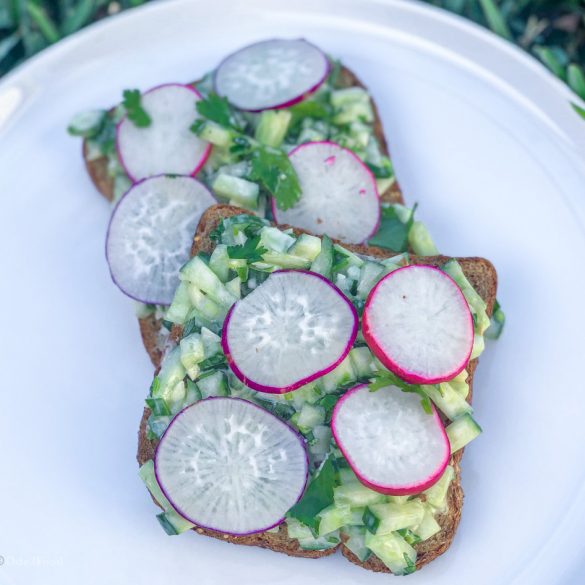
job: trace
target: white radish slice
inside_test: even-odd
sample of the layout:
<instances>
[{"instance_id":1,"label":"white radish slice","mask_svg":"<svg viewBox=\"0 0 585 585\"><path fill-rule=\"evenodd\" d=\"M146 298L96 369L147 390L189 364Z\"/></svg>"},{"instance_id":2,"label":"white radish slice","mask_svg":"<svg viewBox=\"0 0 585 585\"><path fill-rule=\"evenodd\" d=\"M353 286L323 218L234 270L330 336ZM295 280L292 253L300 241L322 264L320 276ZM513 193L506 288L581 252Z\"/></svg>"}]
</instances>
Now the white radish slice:
<instances>
[{"instance_id":1,"label":"white radish slice","mask_svg":"<svg viewBox=\"0 0 585 585\"><path fill-rule=\"evenodd\" d=\"M286 210L279 209L273 199L272 208L275 221L295 226L317 234L325 234L348 243L360 243L366 240L376 232L380 219L380 202L375 180L371 172L354 153L331 142L314 142L300 145L289 154L290 160L298 176L301 188L301 196L296 205Z\"/></svg>"},{"instance_id":2,"label":"white radish slice","mask_svg":"<svg viewBox=\"0 0 585 585\"><path fill-rule=\"evenodd\" d=\"M227 98L230 103L239 109L251 111L288 107L300 101L313 92L323 83L329 73L330 65L326 55L319 49L303 39L286 40L282 38L254 43L229 55L216 69L214 80L215 89L218 94Z\"/></svg>"},{"instance_id":3,"label":"white radish slice","mask_svg":"<svg viewBox=\"0 0 585 585\"><path fill-rule=\"evenodd\" d=\"M362 321L364 338L376 356L389 370L410 383L434 384L452 379L466 367L472 350L474 334L472 316L467 302L459 287L447 274L432 266L407 266L394 271L382 279L370 292L365 304Z\"/></svg>"},{"instance_id":4,"label":"white radish slice","mask_svg":"<svg viewBox=\"0 0 585 585\"><path fill-rule=\"evenodd\" d=\"M119 159L129 177L134 181L161 174L195 175L206 161L212 146L198 137L189 129L199 116L195 104L202 98L194 87L177 84L166 84L154 88L144 93L141 98L141 105L151 118L151 124L146 127L137 127L127 116L122 119L117 128L116 142Z\"/></svg>"},{"instance_id":5,"label":"white radish slice","mask_svg":"<svg viewBox=\"0 0 585 585\"><path fill-rule=\"evenodd\" d=\"M217 202L205 186L193 177L161 176L146 179L136 184L120 199L113 212L108 230L106 245L106 254L112 278L117 286L127 295L142 302L165 305L170 304L179 281L179 270L189 257L193 237L202 214L209 207Z\"/></svg>"},{"instance_id":6,"label":"white radish slice","mask_svg":"<svg viewBox=\"0 0 585 585\"><path fill-rule=\"evenodd\" d=\"M275 271L262 285L234 305L226 317L222 334L222 346L232 371L246 385L261 392L282 393L294 390L334 369L347 355L357 335L358 317L355 308L339 289L322 276L312 272L292 270Z\"/></svg>"},{"instance_id":7,"label":"white radish slice","mask_svg":"<svg viewBox=\"0 0 585 585\"><path fill-rule=\"evenodd\" d=\"M425 413L420 398L416 393L406 393L394 386L387 386L371 392L366 384L361 384L346 392L336 404L332 417L332 432L337 444L358 478L363 484L378 492L393 495L406 495L418 493L433 485L441 476L450 458L450 444L439 416L434 408L432 414Z\"/></svg>"},{"instance_id":8,"label":"white radish slice","mask_svg":"<svg viewBox=\"0 0 585 585\"><path fill-rule=\"evenodd\" d=\"M191 405L177 414L160 440L154 459L156 477L162 491L177 512L197 526L235 535L241 535L264 531L274 527L282 522L286 513L302 496L308 478L308 459L304 441L289 425L263 409L245 400L234 398L209 398Z\"/></svg>"}]
</instances>

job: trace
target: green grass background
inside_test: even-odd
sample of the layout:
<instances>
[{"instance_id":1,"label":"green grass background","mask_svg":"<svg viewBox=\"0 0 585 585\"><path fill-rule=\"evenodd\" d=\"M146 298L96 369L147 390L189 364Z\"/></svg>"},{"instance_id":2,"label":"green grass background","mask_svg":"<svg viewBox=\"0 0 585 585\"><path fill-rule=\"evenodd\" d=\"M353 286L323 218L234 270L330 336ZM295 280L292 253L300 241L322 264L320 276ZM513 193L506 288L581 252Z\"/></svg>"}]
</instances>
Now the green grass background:
<instances>
[{"instance_id":1,"label":"green grass background","mask_svg":"<svg viewBox=\"0 0 585 585\"><path fill-rule=\"evenodd\" d=\"M585 0L426 0L431 4L466 17L490 29L495 33L517 44L538 58L558 77L568 84L581 98L585 99ZM94 21L143 4L149 0L0 0L0 76L39 51Z\"/></svg>"}]
</instances>

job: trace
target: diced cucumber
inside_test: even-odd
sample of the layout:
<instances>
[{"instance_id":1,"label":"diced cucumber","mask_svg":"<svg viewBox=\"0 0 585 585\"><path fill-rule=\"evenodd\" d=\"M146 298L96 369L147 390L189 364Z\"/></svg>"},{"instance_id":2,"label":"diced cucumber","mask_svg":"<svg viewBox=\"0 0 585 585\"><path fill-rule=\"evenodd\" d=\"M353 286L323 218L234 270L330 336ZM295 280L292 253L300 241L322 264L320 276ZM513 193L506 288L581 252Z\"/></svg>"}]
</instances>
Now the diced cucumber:
<instances>
[{"instance_id":1,"label":"diced cucumber","mask_svg":"<svg viewBox=\"0 0 585 585\"><path fill-rule=\"evenodd\" d=\"M438 255L439 252L432 239L425 225L419 221L414 221L410 229L408 235L408 241L414 253L420 256L431 256Z\"/></svg>"},{"instance_id":2,"label":"diced cucumber","mask_svg":"<svg viewBox=\"0 0 585 585\"><path fill-rule=\"evenodd\" d=\"M334 504L318 513L319 523L318 537L324 536L346 525L350 524L352 516L351 510L349 505L341 505Z\"/></svg>"},{"instance_id":3,"label":"diced cucumber","mask_svg":"<svg viewBox=\"0 0 585 585\"><path fill-rule=\"evenodd\" d=\"M343 505L349 505L353 507L368 506L374 504L385 502L385 496L377 492L366 487L358 481L351 481L334 488L334 499L336 504Z\"/></svg>"},{"instance_id":4,"label":"diced cucumber","mask_svg":"<svg viewBox=\"0 0 585 585\"><path fill-rule=\"evenodd\" d=\"M238 300L226 289L224 285L212 269L199 257L195 256L181 268L180 273L181 280L186 280L193 284L216 302L228 308Z\"/></svg>"},{"instance_id":5,"label":"diced cucumber","mask_svg":"<svg viewBox=\"0 0 585 585\"><path fill-rule=\"evenodd\" d=\"M293 255L302 257L312 262L315 260L321 251L321 238L307 234L301 234L292 246L289 251Z\"/></svg>"},{"instance_id":6,"label":"diced cucumber","mask_svg":"<svg viewBox=\"0 0 585 585\"><path fill-rule=\"evenodd\" d=\"M365 539L365 546L371 550L391 571L394 575L403 575L411 573L415 570L415 566L417 553L413 547L406 542L406 540L396 533L392 533L383 535L373 534L366 532Z\"/></svg>"},{"instance_id":7,"label":"diced cucumber","mask_svg":"<svg viewBox=\"0 0 585 585\"><path fill-rule=\"evenodd\" d=\"M232 201L237 204L250 209L254 209L257 207L259 191L259 184L237 177L222 173L219 173L211 185L211 187L215 193Z\"/></svg>"},{"instance_id":8,"label":"diced cucumber","mask_svg":"<svg viewBox=\"0 0 585 585\"><path fill-rule=\"evenodd\" d=\"M309 442L309 450L311 454L318 463L324 460L325 457L329 450L332 436L330 427L326 425L319 425L312 428L313 440Z\"/></svg>"},{"instance_id":9,"label":"diced cucumber","mask_svg":"<svg viewBox=\"0 0 585 585\"><path fill-rule=\"evenodd\" d=\"M289 125L292 118L292 113L284 108L280 110L266 110L261 113L259 122L255 132L255 137L259 142L268 146L276 148L281 145L288 130Z\"/></svg>"},{"instance_id":10,"label":"diced cucumber","mask_svg":"<svg viewBox=\"0 0 585 585\"><path fill-rule=\"evenodd\" d=\"M310 267L311 261L303 257L286 253L268 252L262 255L264 262L273 266L282 268L299 269L306 269Z\"/></svg>"},{"instance_id":11,"label":"diced cucumber","mask_svg":"<svg viewBox=\"0 0 585 585\"><path fill-rule=\"evenodd\" d=\"M154 499L166 511L156 516L167 534L174 535L184 532L195 526L177 513L172 507L170 503L163 493L156 479L153 460L149 460L142 465L139 470L139 475Z\"/></svg>"},{"instance_id":12,"label":"diced cucumber","mask_svg":"<svg viewBox=\"0 0 585 585\"><path fill-rule=\"evenodd\" d=\"M354 554L361 562L365 562L371 555L371 551L365 545L366 532L365 528L358 526L347 526L342 529L342 534L347 537L344 541L344 546Z\"/></svg>"},{"instance_id":13,"label":"diced cucumber","mask_svg":"<svg viewBox=\"0 0 585 585\"><path fill-rule=\"evenodd\" d=\"M487 307L484 301L471 285L465 276L460 265L455 259L451 259L443 265L442 270L453 278L462 291L469 305L472 312L475 316L475 327L476 333L482 335L489 326L490 320L486 311Z\"/></svg>"},{"instance_id":14,"label":"diced cucumber","mask_svg":"<svg viewBox=\"0 0 585 585\"><path fill-rule=\"evenodd\" d=\"M353 348L349 353L349 357L354 371L356 374L357 378L365 378L371 376L376 369L373 356L371 352L367 346Z\"/></svg>"},{"instance_id":15,"label":"diced cucumber","mask_svg":"<svg viewBox=\"0 0 585 585\"><path fill-rule=\"evenodd\" d=\"M382 503L369 505L369 510L378 518L379 522L376 532L377 535L382 535L406 528L412 528L419 525L423 519L425 510L421 501L414 499L401 504L393 503Z\"/></svg>"},{"instance_id":16,"label":"diced cucumber","mask_svg":"<svg viewBox=\"0 0 585 585\"><path fill-rule=\"evenodd\" d=\"M310 268L311 271L318 273L330 279L333 263L333 244L331 240L328 236L324 235L321 242L321 250L319 254L313 262Z\"/></svg>"},{"instance_id":17,"label":"diced cucumber","mask_svg":"<svg viewBox=\"0 0 585 585\"><path fill-rule=\"evenodd\" d=\"M227 307L220 305L203 293L196 285L191 283L188 288L190 300L195 310L196 310L206 319L212 322L223 322L227 312ZM190 317L193 311L187 316Z\"/></svg>"},{"instance_id":18,"label":"diced cucumber","mask_svg":"<svg viewBox=\"0 0 585 585\"><path fill-rule=\"evenodd\" d=\"M202 398L206 398L214 396L227 396L229 393L227 382L224 372L221 371L217 371L212 374L198 380L197 385L201 392Z\"/></svg>"},{"instance_id":19,"label":"diced cucumber","mask_svg":"<svg viewBox=\"0 0 585 585\"><path fill-rule=\"evenodd\" d=\"M295 518L286 518L286 524L289 538L298 540L302 539L306 539L313 538L313 534L310 528Z\"/></svg>"},{"instance_id":20,"label":"diced cucumber","mask_svg":"<svg viewBox=\"0 0 585 585\"><path fill-rule=\"evenodd\" d=\"M342 484L347 483L358 482L357 477L353 471L350 467L343 467L338 470L339 479Z\"/></svg>"},{"instance_id":21,"label":"diced cucumber","mask_svg":"<svg viewBox=\"0 0 585 585\"><path fill-rule=\"evenodd\" d=\"M349 354L336 368L324 376L318 379L318 384L325 393L335 392L339 387L347 385L357 379L356 374L353 368Z\"/></svg>"},{"instance_id":22,"label":"diced cucumber","mask_svg":"<svg viewBox=\"0 0 585 585\"><path fill-rule=\"evenodd\" d=\"M381 277L385 270L384 266L376 262L368 261L365 261L361 267L357 288L357 296L360 298L365 299L373 287Z\"/></svg>"},{"instance_id":23,"label":"diced cucumber","mask_svg":"<svg viewBox=\"0 0 585 585\"><path fill-rule=\"evenodd\" d=\"M173 387L171 389L165 399L166 402L169 407L171 414L174 415L178 413L183 407L186 398L187 392L187 388L185 383L182 379Z\"/></svg>"},{"instance_id":24,"label":"diced cucumber","mask_svg":"<svg viewBox=\"0 0 585 585\"><path fill-rule=\"evenodd\" d=\"M198 364L205 359L204 347L200 333L193 333L183 338L182 338L179 345L181 354L181 362L191 380L193 380L199 375L200 369Z\"/></svg>"},{"instance_id":25,"label":"diced cucumber","mask_svg":"<svg viewBox=\"0 0 585 585\"><path fill-rule=\"evenodd\" d=\"M260 245L272 252L283 253L287 252L295 242L295 238L274 227L263 227L260 231Z\"/></svg>"},{"instance_id":26,"label":"diced cucumber","mask_svg":"<svg viewBox=\"0 0 585 585\"><path fill-rule=\"evenodd\" d=\"M406 495L388 495L387 497L386 495L387 501L387 502L391 503L402 504L406 503L409 499L410 496Z\"/></svg>"},{"instance_id":27,"label":"diced cucumber","mask_svg":"<svg viewBox=\"0 0 585 585\"><path fill-rule=\"evenodd\" d=\"M68 133L74 136L80 136L86 138L91 138L97 135L102 128L106 120L107 114L106 110L93 110L80 113L75 115L70 122L67 128Z\"/></svg>"},{"instance_id":28,"label":"diced cucumber","mask_svg":"<svg viewBox=\"0 0 585 585\"><path fill-rule=\"evenodd\" d=\"M187 283L183 282L180 282L176 290L172 302L167 311L165 316L166 320L176 324L184 324L188 314L191 309L191 303Z\"/></svg>"},{"instance_id":29,"label":"diced cucumber","mask_svg":"<svg viewBox=\"0 0 585 585\"><path fill-rule=\"evenodd\" d=\"M469 394L469 385L467 381L468 375L467 371L463 370L462 372L448 382L444 383L444 384L448 385L461 396L466 399ZM443 388L443 385L440 386Z\"/></svg>"},{"instance_id":30,"label":"diced cucumber","mask_svg":"<svg viewBox=\"0 0 585 585\"><path fill-rule=\"evenodd\" d=\"M241 297L241 287L242 281L238 275L235 278L226 283L226 289L238 299L242 298Z\"/></svg>"},{"instance_id":31,"label":"diced cucumber","mask_svg":"<svg viewBox=\"0 0 585 585\"><path fill-rule=\"evenodd\" d=\"M453 420L465 413L471 413L473 410L469 403L447 383L443 383L439 385L440 389L436 386L430 385L422 385L421 388L425 393L434 403L444 415L451 420Z\"/></svg>"},{"instance_id":32,"label":"diced cucumber","mask_svg":"<svg viewBox=\"0 0 585 585\"><path fill-rule=\"evenodd\" d=\"M234 137L231 131L216 123L210 120L206 120L198 127L197 135L203 140L221 148L226 148L231 145Z\"/></svg>"},{"instance_id":33,"label":"diced cucumber","mask_svg":"<svg viewBox=\"0 0 585 585\"><path fill-rule=\"evenodd\" d=\"M436 520L432 508L426 504L425 508L425 512L423 518L421 522L414 530L415 534L423 541L428 539L441 531L441 527Z\"/></svg>"},{"instance_id":34,"label":"diced cucumber","mask_svg":"<svg viewBox=\"0 0 585 585\"><path fill-rule=\"evenodd\" d=\"M365 261L357 255L338 244L334 244L334 250L345 258L346 258L350 266L361 267Z\"/></svg>"},{"instance_id":35,"label":"diced cucumber","mask_svg":"<svg viewBox=\"0 0 585 585\"><path fill-rule=\"evenodd\" d=\"M248 281L249 268L245 259L230 259L228 264L230 269L231 270L235 271L239 278L244 282Z\"/></svg>"},{"instance_id":36,"label":"diced cucumber","mask_svg":"<svg viewBox=\"0 0 585 585\"><path fill-rule=\"evenodd\" d=\"M370 103L370 97L367 91L360 87L355 86L353 87L345 88L332 91L330 95L330 99L331 105L335 108L340 108L344 106L358 102L363 103Z\"/></svg>"},{"instance_id":37,"label":"diced cucumber","mask_svg":"<svg viewBox=\"0 0 585 585\"><path fill-rule=\"evenodd\" d=\"M323 407L307 403L302 406L297 418L296 423L301 432L306 433L324 422L325 418L325 411Z\"/></svg>"},{"instance_id":38,"label":"diced cucumber","mask_svg":"<svg viewBox=\"0 0 585 585\"><path fill-rule=\"evenodd\" d=\"M181 354L180 347L178 345L165 355L161 368L157 376L158 384L152 386L151 393L153 398L159 398L168 399L176 385L183 380L186 373L181 361Z\"/></svg>"},{"instance_id":39,"label":"diced cucumber","mask_svg":"<svg viewBox=\"0 0 585 585\"><path fill-rule=\"evenodd\" d=\"M340 542L340 538L339 531L334 531L322 537L315 538L299 539L299 547L306 550L325 550L336 547Z\"/></svg>"},{"instance_id":40,"label":"diced cucumber","mask_svg":"<svg viewBox=\"0 0 585 585\"><path fill-rule=\"evenodd\" d=\"M214 248L209 261L209 267L223 283L227 282L229 275L229 269L230 271L229 263L230 259L227 250L227 245L219 244Z\"/></svg>"},{"instance_id":41,"label":"diced cucumber","mask_svg":"<svg viewBox=\"0 0 585 585\"><path fill-rule=\"evenodd\" d=\"M298 137L298 143L301 144L308 142L318 142L327 140L328 136L328 132L324 131L314 128L307 127L302 129Z\"/></svg>"},{"instance_id":42,"label":"diced cucumber","mask_svg":"<svg viewBox=\"0 0 585 585\"><path fill-rule=\"evenodd\" d=\"M498 339L502 332L505 325L505 313L501 308L499 303L497 299L494 306L489 328L485 332L485 337L489 339Z\"/></svg>"},{"instance_id":43,"label":"diced cucumber","mask_svg":"<svg viewBox=\"0 0 585 585\"><path fill-rule=\"evenodd\" d=\"M477 358L482 353L485 348L485 340L483 335L476 333L474 336L474 340L472 350L470 357L470 360Z\"/></svg>"},{"instance_id":44,"label":"diced cucumber","mask_svg":"<svg viewBox=\"0 0 585 585\"><path fill-rule=\"evenodd\" d=\"M475 420L468 414L464 414L446 427L446 432L451 445L451 452L454 453L465 446L471 441L481 434L482 430Z\"/></svg>"},{"instance_id":45,"label":"diced cucumber","mask_svg":"<svg viewBox=\"0 0 585 585\"><path fill-rule=\"evenodd\" d=\"M381 194L385 193L396 181L395 177L389 177L385 178L376 178L376 185L378 193Z\"/></svg>"},{"instance_id":46,"label":"diced cucumber","mask_svg":"<svg viewBox=\"0 0 585 585\"><path fill-rule=\"evenodd\" d=\"M207 328L202 326L201 331L201 337L204 347L205 358L208 358L214 355L220 351L221 347L221 338L216 334Z\"/></svg>"},{"instance_id":47,"label":"diced cucumber","mask_svg":"<svg viewBox=\"0 0 585 585\"><path fill-rule=\"evenodd\" d=\"M343 105L333 117L333 123L337 125L342 125L349 124L356 121L369 123L373 122L374 118L373 110L370 101L365 102L357 101Z\"/></svg>"},{"instance_id":48,"label":"diced cucumber","mask_svg":"<svg viewBox=\"0 0 585 585\"><path fill-rule=\"evenodd\" d=\"M349 132L352 138L353 138L360 149L366 149L370 141L372 134L372 130L370 126L365 124L362 122L352 122L349 127Z\"/></svg>"},{"instance_id":49,"label":"diced cucumber","mask_svg":"<svg viewBox=\"0 0 585 585\"><path fill-rule=\"evenodd\" d=\"M116 202L129 190L132 185L132 183L126 174L118 173L114 175L113 200L112 202Z\"/></svg>"},{"instance_id":50,"label":"diced cucumber","mask_svg":"<svg viewBox=\"0 0 585 585\"><path fill-rule=\"evenodd\" d=\"M454 468L450 465L449 465L439 480L430 488L423 492L426 498L426 502L435 509L441 511L445 509L447 495L450 484L454 477Z\"/></svg>"},{"instance_id":51,"label":"diced cucumber","mask_svg":"<svg viewBox=\"0 0 585 585\"><path fill-rule=\"evenodd\" d=\"M407 224L411 219L413 215L413 209L410 208L398 203L395 203L390 206L392 206L398 218L403 224Z\"/></svg>"}]
</instances>

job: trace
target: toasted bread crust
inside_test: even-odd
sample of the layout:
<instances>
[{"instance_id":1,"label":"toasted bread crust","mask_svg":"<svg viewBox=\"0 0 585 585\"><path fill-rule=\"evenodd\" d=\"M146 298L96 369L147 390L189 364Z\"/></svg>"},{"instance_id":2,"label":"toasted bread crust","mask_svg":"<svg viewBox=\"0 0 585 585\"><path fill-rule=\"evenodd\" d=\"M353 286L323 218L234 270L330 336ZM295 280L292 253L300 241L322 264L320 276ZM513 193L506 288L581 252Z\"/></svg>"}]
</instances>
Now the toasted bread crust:
<instances>
[{"instance_id":1,"label":"toasted bread crust","mask_svg":"<svg viewBox=\"0 0 585 585\"><path fill-rule=\"evenodd\" d=\"M341 546L344 557L366 569L378 572L391 572L377 557L372 555L364 564L347 549L341 545L325 551L307 551L300 548L296 540L288 538L286 527L281 526L278 533L266 533L240 537L231 536L199 528L194 529L199 533L237 544L258 546L289 555L316 558L332 554ZM461 486L460 463L463 451L461 450L452 457L451 463L456 471L448 493L448 505L446 511L436 518L442 529L437 535L415 546L418 554L416 563L417 569L427 564L446 551L452 542L460 520L463 498L463 491ZM489 261L482 258L462 258L458 259L467 278L487 304L488 314L492 313L497 287L497 277L495 269ZM217 205L210 208L203 214L193 241L192 255L202 252L211 252L215 244L209 236L221 220L246 211L239 208L227 205ZM146 407L143 414L138 435L138 446L137 459L140 465L153 458L157 442L147 439L147 422L150 412ZM147 343L152 337L152 328L156 326L156 320L151 320L142 328L143 338L151 356L157 358L155 365L160 368L160 359L158 351ZM343 245L352 251L380 258L388 257L388 250L360 245ZM441 255L433 257L413 257L412 261L417 264L440 266L449 258ZM468 399L471 402L473 379L478 359L471 361L468 368L468 380L470 388ZM294 229L295 233L304 233L303 230Z\"/></svg>"}]
</instances>

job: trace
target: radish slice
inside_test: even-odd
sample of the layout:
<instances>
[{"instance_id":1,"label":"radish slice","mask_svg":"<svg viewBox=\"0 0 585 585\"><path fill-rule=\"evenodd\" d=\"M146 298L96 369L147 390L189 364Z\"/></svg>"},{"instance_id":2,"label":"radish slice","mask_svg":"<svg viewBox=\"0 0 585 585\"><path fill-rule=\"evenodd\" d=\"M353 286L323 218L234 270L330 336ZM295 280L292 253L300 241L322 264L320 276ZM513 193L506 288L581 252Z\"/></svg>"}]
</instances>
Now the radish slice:
<instances>
[{"instance_id":1,"label":"radish slice","mask_svg":"<svg viewBox=\"0 0 585 585\"><path fill-rule=\"evenodd\" d=\"M222 337L222 346L230 366L236 376L249 387L262 392L281 393L292 391L331 371L346 357L357 335L358 317L354 307L341 291L321 275L305 271L282 270L275 272L260 286L242 300L233 305L224 322Z\"/></svg>"},{"instance_id":2,"label":"radish slice","mask_svg":"<svg viewBox=\"0 0 585 585\"><path fill-rule=\"evenodd\" d=\"M160 176L144 180L136 184L120 199L113 212L108 230L106 245L106 254L112 278L117 286L127 295L145 303L166 305L172 302L174 292L179 282L178 273L182 265L188 260L193 237L201 216L206 209L217 202L203 184L191 177L178 177Z\"/></svg>"},{"instance_id":3,"label":"radish slice","mask_svg":"<svg viewBox=\"0 0 585 585\"><path fill-rule=\"evenodd\" d=\"M214 79L215 90L220 95L226 97L231 104L242 110L257 111L287 107L297 103L316 90L324 81L329 73L330 65L326 55L316 47L303 39L289 40L274 39L257 43L243 48L228 56L217 68Z\"/></svg>"},{"instance_id":4,"label":"radish slice","mask_svg":"<svg viewBox=\"0 0 585 585\"><path fill-rule=\"evenodd\" d=\"M474 334L472 316L467 302L459 287L447 274L436 268L428 266L407 266L394 271L382 279L370 292L365 304L362 321L364 338L372 351L387 368L408 382L413 383L434 384L452 379L466 367L472 350Z\"/></svg>"},{"instance_id":5,"label":"radish slice","mask_svg":"<svg viewBox=\"0 0 585 585\"><path fill-rule=\"evenodd\" d=\"M304 441L295 431L280 419L250 402L235 398L208 398L187 407L174 417L160 441L154 459L156 478L164 494L178 513L197 526L235 535L241 535L265 531L281 523L286 513L302 496L308 477L308 459Z\"/></svg>"},{"instance_id":6,"label":"radish slice","mask_svg":"<svg viewBox=\"0 0 585 585\"><path fill-rule=\"evenodd\" d=\"M380 203L375 180L371 172L354 153L331 142L314 142L300 145L289 154L290 160L298 176L301 188L301 198L295 206L286 210L279 209L273 199L271 208L276 222L292 225L317 234L325 234L348 243L361 243L373 235L378 228L380 217Z\"/></svg>"},{"instance_id":7,"label":"radish slice","mask_svg":"<svg viewBox=\"0 0 585 585\"><path fill-rule=\"evenodd\" d=\"M363 383L346 392L336 404L332 417L332 432L337 444L358 478L363 484L378 492L393 495L408 495L421 492L438 481L447 465L451 454L449 441L438 414L434 408L431 415L426 413L420 403L420 397L414 393L406 393L394 386L388 386L373 392Z\"/></svg>"},{"instance_id":8,"label":"radish slice","mask_svg":"<svg viewBox=\"0 0 585 585\"><path fill-rule=\"evenodd\" d=\"M119 159L129 177L134 181L161 174L195 175L205 162L210 153L211 145L201 139L189 129L198 116L195 104L202 98L194 87L177 84L166 84L154 88L142 94L141 105L151 118L151 124L146 127L138 127L125 116L118 125L116 142Z\"/></svg>"}]
</instances>

